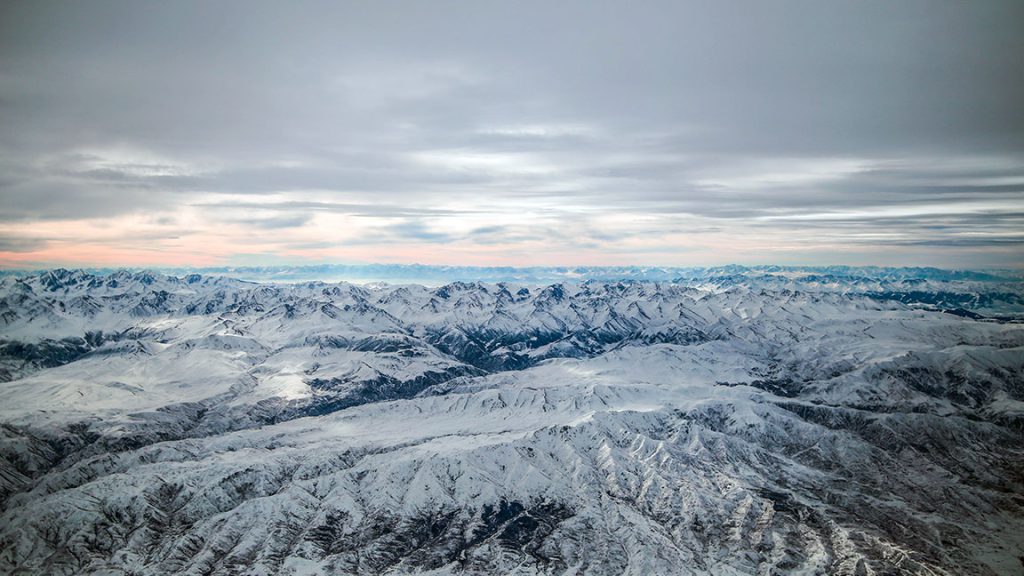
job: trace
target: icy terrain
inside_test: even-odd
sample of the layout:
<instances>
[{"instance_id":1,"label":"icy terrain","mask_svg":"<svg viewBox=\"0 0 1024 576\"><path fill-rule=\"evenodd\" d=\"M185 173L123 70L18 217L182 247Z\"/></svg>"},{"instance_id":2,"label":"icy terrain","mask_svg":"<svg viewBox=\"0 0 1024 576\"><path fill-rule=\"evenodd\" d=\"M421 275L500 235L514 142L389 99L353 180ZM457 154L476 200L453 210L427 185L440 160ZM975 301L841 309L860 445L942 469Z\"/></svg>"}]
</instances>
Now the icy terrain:
<instances>
[{"instance_id":1,"label":"icy terrain","mask_svg":"<svg viewBox=\"0 0 1024 576\"><path fill-rule=\"evenodd\" d=\"M937 277L931 271L767 271L702 274L667 282L452 283L437 287L333 283L259 284L218 276L120 272L104 275L59 270L0 281L0 573L25 574L900 574L1024 574L1024 332L1021 282L980 276Z\"/></svg>"}]
</instances>

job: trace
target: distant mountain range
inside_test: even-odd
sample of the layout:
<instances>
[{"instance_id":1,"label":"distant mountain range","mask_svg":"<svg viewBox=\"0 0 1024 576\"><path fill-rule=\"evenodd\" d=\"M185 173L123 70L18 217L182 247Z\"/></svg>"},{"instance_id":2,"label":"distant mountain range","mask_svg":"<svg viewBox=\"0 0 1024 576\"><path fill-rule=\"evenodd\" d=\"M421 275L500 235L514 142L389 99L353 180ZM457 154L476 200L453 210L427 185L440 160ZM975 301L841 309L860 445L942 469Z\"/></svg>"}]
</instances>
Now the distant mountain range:
<instances>
[{"instance_id":1,"label":"distant mountain range","mask_svg":"<svg viewBox=\"0 0 1024 576\"><path fill-rule=\"evenodd\" d=\"M181 276L191 274L217 275L262 282L331 281L374 281L423 283L434 285L457 281L545 283L590 281L609 282L630 280L641 281L667 281L738 277L784 278L788 279L814 277L839 281L890 281L905 280L942 281L1015 282L1024 280L1024 270L948 270L926 267L905 268L833 266L806 267L786 266L748 266L732 265L713 267L660 267L626 266L607 267L591 266L569 267L489 267L404 264L360 264L356 265L325 264L321 265L245 267L163 268L149 272ZM39 272L31 270L0 270L0 275L31 275ZM84 271L99 275L107 275L124 269L91 268ZM134 269L140 273L146 269Z\"/></svg>"},{"instance_id":2,"label":"distant mountain range","mask_svg":"<svg viewBox=\"0 0 1024 576\"><path fill-rule=\"evenodd\" d=\"M193 574L1023 574L1024 527L1024 281L1009 274L913 269L823 267L490 269L384 266L359 268L395 274L476 274L485 280L452 280L439 285L307 281L301 275L348 273L347 267L265 268L171 275L149 271L54 270L0 277L0 573Z\"/></svg>"}]
</instances>

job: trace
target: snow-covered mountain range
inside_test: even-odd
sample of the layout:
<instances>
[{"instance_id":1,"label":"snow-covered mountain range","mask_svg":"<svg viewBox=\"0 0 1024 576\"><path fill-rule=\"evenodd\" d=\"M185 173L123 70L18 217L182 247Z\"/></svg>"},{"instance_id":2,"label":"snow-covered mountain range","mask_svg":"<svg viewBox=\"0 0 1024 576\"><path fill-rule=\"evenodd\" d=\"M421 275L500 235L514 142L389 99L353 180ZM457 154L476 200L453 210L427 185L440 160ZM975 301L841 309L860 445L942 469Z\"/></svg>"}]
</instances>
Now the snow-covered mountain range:
<instances>
[{"instance_id":1,"label":"snow-covered mountain range","mask_svg":"<svg viewBox=\"0 0 1024 576\"><path fill-rule=\"evenodd\" d=\"M454 282L439 286L330 283L257 283L215 275L55 270L0 280L0 574L113 574L1024 574L1024 282L988 274L940 274L927 269L734 269L710 270L664 281Z\"/></svg>"}]
</instances>

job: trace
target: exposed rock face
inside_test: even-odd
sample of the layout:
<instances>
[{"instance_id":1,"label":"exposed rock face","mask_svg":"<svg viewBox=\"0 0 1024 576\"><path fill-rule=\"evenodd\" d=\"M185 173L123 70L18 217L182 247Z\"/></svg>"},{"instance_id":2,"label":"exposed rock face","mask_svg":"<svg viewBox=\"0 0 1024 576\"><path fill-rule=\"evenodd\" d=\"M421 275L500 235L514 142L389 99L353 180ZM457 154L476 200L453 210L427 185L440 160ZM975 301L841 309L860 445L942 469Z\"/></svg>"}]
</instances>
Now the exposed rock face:
<instances>
[{"instance_id":1,"label":"exposed rock face","mask_svg":"<svg viewBox=\"0 0 1024 576\"><path fill-rule=\"evenodd\" d=\"M56 271L0 281L0 537L0 573L209 574L743 574L1024 574L1024 325L993 312L994 303L1020 302L1021 286L1002 282L986 293L975 280L945 281L940 291L912 278L876 281L816 275L782 281L747 276L663 283L626 282L538 285L454 283L439 288L311 283L287 285L255 284L220 277Z\"/></svg>"}]
</instances>

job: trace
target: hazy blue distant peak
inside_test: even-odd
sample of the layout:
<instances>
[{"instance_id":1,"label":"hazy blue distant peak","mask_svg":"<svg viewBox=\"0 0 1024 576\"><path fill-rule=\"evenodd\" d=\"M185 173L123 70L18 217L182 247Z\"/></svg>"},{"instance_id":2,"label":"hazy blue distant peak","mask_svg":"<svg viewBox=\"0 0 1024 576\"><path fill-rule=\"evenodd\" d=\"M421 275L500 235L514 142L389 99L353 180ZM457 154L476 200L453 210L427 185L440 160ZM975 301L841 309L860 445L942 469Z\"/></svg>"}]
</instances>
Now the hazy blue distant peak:
<instances>
[{"instance_id":1,"label":"hazy blue distant peak","mask_svg":"<svg viewBox=\"0 0 1024 576\"><path fill-rule=\"evenodd\" d=\"M808 267L730 265L715 267L661 267L639 266L604 267L583 266L573 267L475 267L391 264L345 265L327 264L311 266L224 267L196 269L166 270L170 273L192 272L222 275L260 281L347 280L371 280L440 283L455 281L516 282L603 281L637 280L642 281L664 281L702 279L733 276L778 276L808 279L833 277L839 280L863 279L882 280L983 281L1013 281L1022 279L1020 271L976 271L921 268L860 267L840 266Z\"/></svg>"},{"instance_id":2,"label":"hazy blue distant peak","mask_svg":"<svg viewBox=\"0 0 1024 576\"><path fill-rule=\"evenodd\" d=\"M457 281L540 283L564 282L667 281L712 281L716 283L727 283L731 280L795 281L814 283L876 281L931 281L1016 282L1024 279L1024 272L1009 270L948 270L926 267L776 266L753 266L731 265L713 267L593 266L557 267L500 267L444 266L413 264L324 264L299 266L229 267L138 269L85 269L78 271L102 276L121 273L125 270L140 272L148 271L177 276L196 274L224 276L253 281L266 282L336 281L441 284ZM31 271L0 271L0 275L23 275L35 273ZM58 269L52 272L64 274L69 272Z\"/></svg>"}]
</instances>

